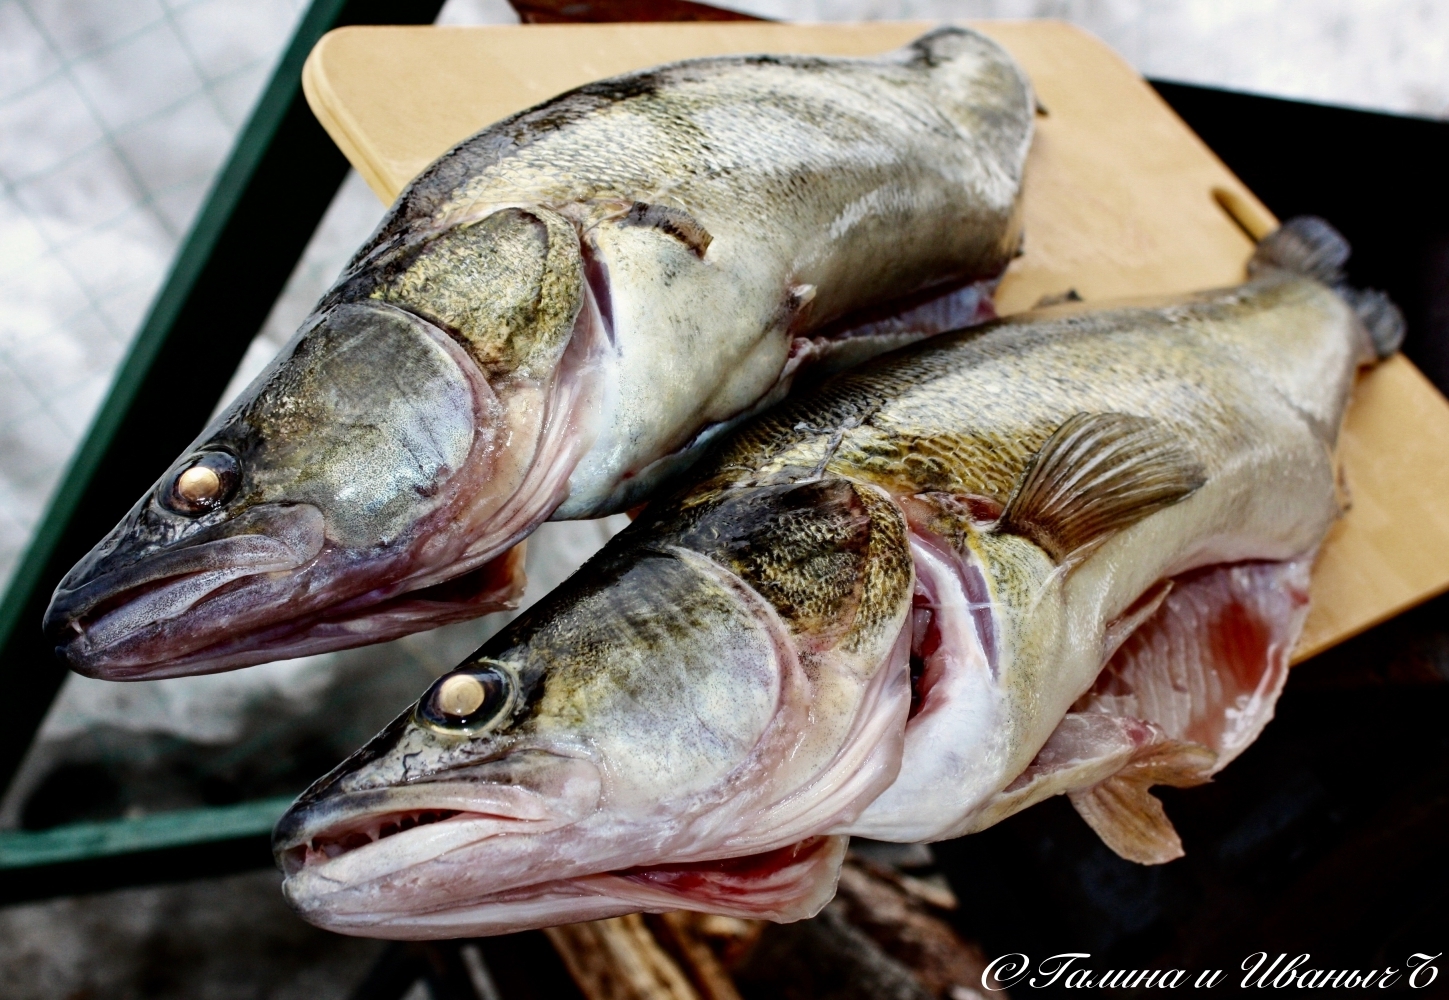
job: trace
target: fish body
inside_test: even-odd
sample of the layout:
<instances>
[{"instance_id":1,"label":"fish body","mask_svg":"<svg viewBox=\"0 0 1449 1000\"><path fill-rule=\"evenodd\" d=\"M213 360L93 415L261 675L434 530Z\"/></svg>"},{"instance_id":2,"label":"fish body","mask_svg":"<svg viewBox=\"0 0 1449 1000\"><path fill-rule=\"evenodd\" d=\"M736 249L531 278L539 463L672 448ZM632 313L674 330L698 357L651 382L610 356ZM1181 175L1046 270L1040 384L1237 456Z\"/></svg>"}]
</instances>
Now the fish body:
<instances>
[{"instance_id":1,"label":"fish body","mask_svg":"<svg viewBox=\"0 0 1449 1000\"><path fill-rule=\"evenodd\" d=\"M990 288L1020 247L1020 184L1035 105L1027 79L1001 47L973 31L946 27L878 60L748 55L687 61L590 84L491 126L444 155L413 182L280 357L208 428L128 515L59 585L45 623L66 662L81 672L116 679L198 673L383 640L511 605L522 587L520 558L508 551L544 519L598 516L634 507L732 425L784 397L801 366L827 370L990 315Z\"/></svg>"},{"instance_id":2,"label":"fish body","mask_svg":"<svg viewBox=\"0 0 1449 1000\"><path fill-rule=\"evenodd\" d=\"M1151 785L1201 783L1250 743L1270 717L1307 607L1307 566L1339 509L1332 452L1356 372L1402 330L1382 300L1330 287L1345 247L1324 224L1292 223L1260 246L1248 284L1165 302L1047 309L917 345L837 377L739 429L670 497L656 501L573 578L429 689L414 708L305 794L278 825L275 841L289 899L308 920L348 933L405 938L489 933L636 910L688 908L786 920L811 914L831 895L845 834L915 842L972 833L1048 795L1065 793L1113 849L1140 862L1164 862L1182 851Z\"/></svg>"}]
</instances>

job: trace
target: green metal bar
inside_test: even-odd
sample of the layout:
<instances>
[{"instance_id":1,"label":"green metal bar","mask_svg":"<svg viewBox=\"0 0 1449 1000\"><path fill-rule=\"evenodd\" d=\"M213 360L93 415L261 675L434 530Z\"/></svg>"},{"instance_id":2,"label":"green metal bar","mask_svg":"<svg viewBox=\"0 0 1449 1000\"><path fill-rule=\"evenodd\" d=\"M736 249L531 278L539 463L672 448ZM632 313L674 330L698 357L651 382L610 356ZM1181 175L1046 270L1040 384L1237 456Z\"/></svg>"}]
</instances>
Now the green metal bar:
<instances>
[{"instance_id":1,"label":"green metal bar","mask_svg":"<svg viewBox=\"0 0 1449 1000\"><path fill-rule=\"evenodd\" d=\"M316 0L304 15L291 42L192 227L174 258L173 268L144 321L86 435L63 474L48 509L14 573L0 605L0 645L20 626L22 615L74 513L82 493L66 486L92 475L109 448L149 370L177 318L254 171L300 86L300 68L317 40L330 28L346 0Z\"/></svg>"},{"instance_id":2,"label":"green metal bar","mask_svg":"<svg viewBox=\"0 0 1449 1000\"><path fill-rule=\"evenodd\" d=\"M210 192L86 436L70 462L0 604L0 688L7 694L7 725L0 732L0 788L10 782L65 675L39 625L50 594L66 571L116 523L203 426L222 390L266 316L346 174L347 163L310 112L301 93L300 70L313 46L331 27L357 23L430 23L442 0L313 0Z\"/></svg>"},{"instance_id":3,"label":"green metal bar","mask_svg":"<svg viewBox=\"0 0 1449 1000\"><path fill-rule=\"evenodd\" d=\"M34 867L129 854L182 845L214 842L267 834L292 802L292 797L276 797L228 806L173 811L111 821L75 823L42 831L0 831L0 870Z\"/></svg>"}]
</instances>

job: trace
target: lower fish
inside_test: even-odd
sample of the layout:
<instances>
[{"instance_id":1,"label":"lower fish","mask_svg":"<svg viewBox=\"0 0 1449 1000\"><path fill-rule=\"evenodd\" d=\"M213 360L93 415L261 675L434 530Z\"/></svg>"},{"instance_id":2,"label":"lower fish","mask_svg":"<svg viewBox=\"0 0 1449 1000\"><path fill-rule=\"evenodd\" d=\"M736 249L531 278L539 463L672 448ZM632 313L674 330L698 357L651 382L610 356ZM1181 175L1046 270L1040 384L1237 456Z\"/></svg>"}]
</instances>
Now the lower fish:
<instances>
[{"instance_id":1,"label":"lower fish","mask_svg":"<svg viewBox=\"0 0 1449 1000\"><path fill-rule=\"evenodd\" d=\"M490 934L641 910L691 909L785 921L815 913L832 895L847 835L916 843L974 833L1049 796L1064 794L1112 850L1139 863L1164 863L1183 848L1151 786L1202 784L1244 750L1269 721L1308 607L1308 568L1341 507L1333 450L1358 369L1396 348L1403 320L1385 297L1341 284L1347 244L1320 219L1291 221L1258 245L1245 285L1156 302L1050 308L921 344L844 375L740 428L677 493L658 501L565 584L426 691L416 705L304 794L277 825L274 842L288 900L309 921L343 933L408 939Z\"/></svg>"}]
</instances>

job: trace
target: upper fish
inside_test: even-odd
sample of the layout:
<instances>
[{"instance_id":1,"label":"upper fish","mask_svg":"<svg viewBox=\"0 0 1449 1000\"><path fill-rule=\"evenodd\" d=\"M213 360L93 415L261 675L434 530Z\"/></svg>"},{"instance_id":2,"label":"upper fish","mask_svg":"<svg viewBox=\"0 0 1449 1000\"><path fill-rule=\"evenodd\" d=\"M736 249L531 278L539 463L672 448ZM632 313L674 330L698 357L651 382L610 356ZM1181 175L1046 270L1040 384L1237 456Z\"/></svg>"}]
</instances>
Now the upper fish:
<instances>
[{"instance_id":1,"label":"upper fish","mask_svg":"<svg viewBox=\"0 0 1449 1000\"><path fill-rule=\"evenodd\" d=\"M278 824L274 839L289 901L310 921L346 933L393 937L463 937L641 910L693 909L784 920L810 915L831 896L846 834L915 843L975 832L1050 795L1065 794L1114 851L1145 864L1176 858L1182 847L1151 786L1202 783L1250 744L1270 718L1308 607L1308 566L1341 505L1333 452L1357 369L1396 347L1403 320L1385 298L1340 284L1347 244L1321 220L1294 220L1259 245L1245 285L1156 302L1050 308L922 343L833 378L740 428L675 492L656 501L574 577L431 687L378 737L306 792Z\"/></svg>"},{"instance_id":2,"label":"upper fish","mask_svg":"<svg viewBox=\"0 0 1449 1000\"><path fill-rule=\"evenodd\" d=\"M207 428L127 515L59 584L44 622L64 661L81 673L113 679L148 678L219 670L378 641L511 606L523 587L520 541L545 519L593 517L634 507L725 429L783 397L801 368L832 369L991 314L990 290L1021 245L1020 188L1036 105L1025 75L998 44L968 29L944 27L878 59L743 55L687 61L592 83L493 125L448 152L415 179L275 362Z\"/></svg>"},{"instance_id":3,"label":"upper fish","mask_svg":"<svg viewBox=\"0 0 1449 1000\"><path fill-rule=\"evenodd\" d=\"M116 680L213 671L388 639L510 606L523 590L522 553L509 550L548 517L591 517L632 508L725 429L784 396L801 367L838 367L991 314L990 289L1020 247L1020 190L1036 105L1024 74L998 44L968 29L942 28L880 59L747 56L691 60L589 84L493 125L452 149L418 176L270 368L206 429L124 519L59 584L44 624L73 670Z\"/></svg>"}]
</instances>

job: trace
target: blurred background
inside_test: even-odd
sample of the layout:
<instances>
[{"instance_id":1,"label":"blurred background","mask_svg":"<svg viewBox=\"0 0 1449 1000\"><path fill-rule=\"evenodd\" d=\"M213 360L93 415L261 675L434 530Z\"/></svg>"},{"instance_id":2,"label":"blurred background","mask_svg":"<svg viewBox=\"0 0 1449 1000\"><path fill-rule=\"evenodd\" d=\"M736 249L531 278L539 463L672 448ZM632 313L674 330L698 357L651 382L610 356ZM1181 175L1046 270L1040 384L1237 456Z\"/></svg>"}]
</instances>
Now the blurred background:
<instances>
[{"instance_id":1,"label":"blurred background","mask_svg":"<svg viewBox=\"0 0 1449 1000\"><path fill-rule=\"evenodd\" d=\"M0 585L9 579L227 155L307 5L301 0L0 0ZM507 620L496 616L382 646L210 676L117 686L70 676L0 808L0 828L44 829L67 823L292 794L377 730L425 685ZM1431 0L729 0L721 5L772 19L817 20L1048 17L1067 19L1097 34L1148 77L1433 119L1449 118L1449 5ZM0 980L6 997L346 997L374 963L382 945L327 936L292 919L276 892L277 876L265 872L0 908ZM386 210L355 174L349 174L237 373L226 398L245 386L286 340ZM529 546L529 601L553 587L625 522L615 517L601 522L547 525ZM448 0L439 24L517 23L505 0Z\"/></svg>"}]
</instances>

